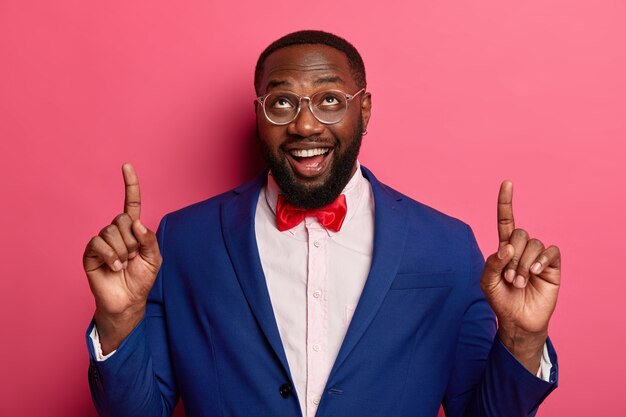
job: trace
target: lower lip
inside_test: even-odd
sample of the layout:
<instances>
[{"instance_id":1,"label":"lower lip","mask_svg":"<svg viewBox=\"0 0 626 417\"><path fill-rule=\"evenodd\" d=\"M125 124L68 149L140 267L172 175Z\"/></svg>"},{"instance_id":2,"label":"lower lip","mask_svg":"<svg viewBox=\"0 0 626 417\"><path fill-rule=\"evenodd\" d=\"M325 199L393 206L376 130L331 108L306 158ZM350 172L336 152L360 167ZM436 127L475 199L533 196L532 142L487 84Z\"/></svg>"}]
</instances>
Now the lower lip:
<instances>
[{"instance_id":1,"label":"lower lip","mask_svg":"<svg viewBox=\"0 0 626 417\"><path fill-rule=\"evenodd\" d=\"M329 166L333 153L332 149L326 154L308 158L297 159L288 153L286 154L290 164L297 176L305 178L314 178L319 176L325 172Z\"/></svg>"}]
</instances>

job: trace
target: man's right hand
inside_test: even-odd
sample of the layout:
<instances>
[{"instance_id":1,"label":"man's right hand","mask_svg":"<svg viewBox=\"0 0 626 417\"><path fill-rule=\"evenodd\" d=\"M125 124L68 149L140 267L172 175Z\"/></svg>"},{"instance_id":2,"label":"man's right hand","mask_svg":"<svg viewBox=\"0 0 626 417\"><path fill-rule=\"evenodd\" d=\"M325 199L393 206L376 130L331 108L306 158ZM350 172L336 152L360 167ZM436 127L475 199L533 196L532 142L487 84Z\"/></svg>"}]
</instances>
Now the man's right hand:
<instances>
[{"instance_id":1,"label":"man's right hand","mask_svg":"<svg viewBox=\"0 0 626 417\"><path fill-rule=\"evenodd\" d=\"M83 264L96 304L95 318L103 354L107 354L116 349L143 318L148 295L153 285L161 265L162 260L155 234L144 226L140 220L141 205L139 184L134 168L129 162L122 166L125 188L124 212L115 217L111 224L102 229L97 236L93 237L87 245L83 258Z\"/></svg>"}]
</instances>

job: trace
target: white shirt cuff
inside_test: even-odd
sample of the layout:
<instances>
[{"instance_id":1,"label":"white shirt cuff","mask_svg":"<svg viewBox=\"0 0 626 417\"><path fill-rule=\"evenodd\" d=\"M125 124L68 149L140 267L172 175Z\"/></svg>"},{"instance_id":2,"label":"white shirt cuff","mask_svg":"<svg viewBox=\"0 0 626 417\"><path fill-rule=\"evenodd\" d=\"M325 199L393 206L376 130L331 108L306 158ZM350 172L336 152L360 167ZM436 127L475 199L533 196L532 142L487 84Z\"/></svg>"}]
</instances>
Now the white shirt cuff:
<instances>
[{"instance_id":1,"label":"white shirt cuff","mask_svg":"<svg viewBox=\"0 0 626 417\"><path fill-rule=\"evenodd\" d=\"M95 324L90 334L91 341L94 349L96 361L100 362L104 361L113 355L117 351L115 350L106 355L103 355L98 333Z\"/></svg>"},{"instance_id":2,"label":"white shirt cuff","mask_svg":"<svg viewBox=\"0 0 626 417\"><path fill-rule=\"evenodd\" d=\"M550 382L550 376L552 365L548 352L547 343L544 346L539 369L537 375L537 377L547 382Z\"/></svg>"}]
</instances>

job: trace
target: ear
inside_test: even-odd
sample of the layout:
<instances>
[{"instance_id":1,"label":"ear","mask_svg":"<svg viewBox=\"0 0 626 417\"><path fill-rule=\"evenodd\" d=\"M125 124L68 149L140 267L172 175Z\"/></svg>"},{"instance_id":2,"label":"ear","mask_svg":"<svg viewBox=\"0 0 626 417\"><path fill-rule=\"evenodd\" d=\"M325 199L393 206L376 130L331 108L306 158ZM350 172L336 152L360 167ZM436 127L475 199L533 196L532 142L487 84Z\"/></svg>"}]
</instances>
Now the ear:
<instances>
[{"instance_id":1,"label":"ear","mask_svg":"<svg viewBox=\"0 0 626 417\"><path fill-rule=\"evenodd\" d=\"M371 98L371 93L365 92L361 101L361 114L363 127L364 131L367 128L371 114L371 105L372 107Z\"/></svg>"}]
</instances>

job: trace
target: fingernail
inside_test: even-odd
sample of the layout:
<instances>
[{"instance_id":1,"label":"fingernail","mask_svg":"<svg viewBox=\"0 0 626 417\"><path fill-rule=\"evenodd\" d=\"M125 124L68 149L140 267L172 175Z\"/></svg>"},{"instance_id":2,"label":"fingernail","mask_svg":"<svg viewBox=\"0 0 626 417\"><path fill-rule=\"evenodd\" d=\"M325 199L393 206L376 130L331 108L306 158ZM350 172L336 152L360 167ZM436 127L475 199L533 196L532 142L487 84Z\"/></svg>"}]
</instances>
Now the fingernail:
<instances>
[{"instance_id":1,"label":"fingernail","mask_svg":"<svg viewBox=\"0 0 626 417\"><path fill-rule=\"evenodd\" d=\"M539 262L537 262L532 265L531 270L535 274L540 272L542 264Z\"/></svg>"},{"instance_id":2,"label":"fingernail","mask_svg":"<svg viewBox=\"0 0 626 417\"><path fill-rule=\"evenodd\" d=\"M515 271L512 269L510 269L506 271L505 276L506 281L512 284L515 277Z\"/></svg>"},{"instance_id":3,"label":"fingernail","mask_svg":"<svg viewBox=\"0 0 626 417\"><path fill-rule=\"evenodd\" d=\"M498 252L497 255L500 260L505 259L507 252L506 247L502 247Z\"/></svg>"},{"instance_id":4,"label":"fingernail","mask_svg":"<svg viewBox=\"0 0 626 417\"><path fill-rule=\"evenodd\" d=\"M146 227L140 222L139 222L138 226L139 230L142 234L146 233L147 231Z\"/></svg>"},{"instance_id":5,"label":"fingernail","mask_svg":"<svg viewBox=\"0 0 626 417\"><path fill-rule=\"evenodd\" d=\"M525 280L523 276L519 275L515 278L514 285L515 287L520 288L524 288L525 284Z\"/></svg>"},{"instance_id":6,"label":"fingernail","mask_svg":"<svg viewBox=\"0 0 626 417\"><path fill-rule=\"evenodd\" d=\"M124 270L125 269L128 267L128 261L125 261L125 263L124 261L122 265Z\"/></svg>"},{"instance_id":7,"label":"fingernail","mask_svg":"<svg viewBox=\"0 0 626 417\"><path fill-rule=\"evenodd\" d=\"M113 265L113 270L116 272L120 271L123 267L122 263L118 260L116 260Z\"/></svg>"}]
</instances>

